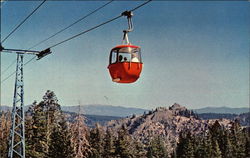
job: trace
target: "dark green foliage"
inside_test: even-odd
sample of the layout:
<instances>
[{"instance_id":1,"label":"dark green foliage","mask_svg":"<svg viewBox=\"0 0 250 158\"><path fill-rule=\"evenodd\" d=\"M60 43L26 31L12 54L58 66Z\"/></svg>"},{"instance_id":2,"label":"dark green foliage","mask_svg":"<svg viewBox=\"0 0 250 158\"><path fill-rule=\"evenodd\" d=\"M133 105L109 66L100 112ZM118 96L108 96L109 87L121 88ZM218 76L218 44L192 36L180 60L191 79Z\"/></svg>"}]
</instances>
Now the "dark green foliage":
<instances>
[{"instance_id":1,"label":"dark green foliage","mask_svg":"<svg viewBox=\"0 0 250 158\"><path fill-rule=\"evenodd\" d=\"M51 91L47 91L41 102L39 103L34 102L27 112L25 121L26 125L26 157L29 158L85 158L127 158L168 158L168 154L166 144L166 137L156 136L151 140L152 137L149 138L150 142L143 144L139 141L138 137L133 138L129 133L129 131L123 125L118 131L112 131L109 129L105 132L104 128L97 124L96 127L91 130L84 125L84 119L78 119L78 123L70 122L66 122L66 118L62 113L61 109L55 94ZM238 122L233 122L230 129L221 125L217 120L208 130L201 133L181 132L178 144L172 140L169 142L168 147L178 146L172 150L174 152L170 155L174 158L241 158L250 157L250 135L249 128L242 128ZM0 157L7 157L9 128L10 124L10 115L8 114L1 113L0 124ZM189 117L195 117L195 113L186 110L181 114ZM147 118L145 113L142 120L138 120L133 127L137 127L143 119ZM68 123L71 123L69 131ZM138 117L133 116L134 120ZM81 121L83 124L79 126Z\"/></svg>"},{"instance_id":2,"label":"dark green foliage","mask_svg":"<svg viewBox=\"0 0 250 158\"><path fill-rule=\"evenodd\" d=\"M104 148L103 147L103 139L104 133L99 124L96 124L96 127L90 131L89 143L90 143L91 148L91 152L92 152L90 157L93 158L101 158L103 153Z\"/></svg>"},{"instance_id":3,"label":"dark green foliage","mask_svg":"<svg viewBox=\"0 0 250 158\"><path fill-rule=\"evenodd\" d=\"M242 130L241 129L239 122L236 119L236 121L232 123L232 126L230 130L231 135L230 138L231 136L231 141L233 145L233 157L238 158L246 157L245 156L245 144L246 139L244 138L244 134Z\"/></svg>"},{"instance_id":4,"label":"dark green foliage","mask_svg":"<svg viewBox=\"0 0 250 158\"><path fill-rule=\"evenodd\" d=\"M201 133L201 135L197 136L192 135L189 133L186 134L182 132L179 138L179 142L176 149L176 153L178 158L186 157L209 158L240 158L249 157L249 130L241 128L238 121L232 123L232 126L230 130L222 127L217 120L209 129L208 131ZM193 155L192 153L193 150Z\"/></svg>"},{"instance_id":5,"label":"dark green foliage","mask_svg":"<svg viewBox=\"0 0 250 158\"><path fill-rule=\"evenodd\" d=\"M134 151L135 149L133 157L134 156L135 158L139 158L140 157L141 158L146 156L146 152L144 148L144 146L141 142L135 141L133 141Z\"/></svg>"},{"instance_id":6,"label":"dark green foliage","mask_svg":"<svg viewBox=\"0 0 250 158\"><path fill-rule=\"evenodd\" d=\"M182 157L180 156L184 155L183 148L184 150L185 144L185 135L183 131L182 131L179 136L179 143L177 145L176 149L176 153L177 157Z\"/></svg>"},{"instance_id":7,"label":"dark green foliage","mask_svg":"<svg viewBox=\"0 0 250 158\"><path fill-rule=\"evenodd\" d=\"M218 140L212 140L212 149L211 156L214 158L221 158L221 156L222 158L221 153L218 142L216 141Z\"/></svg>"},{"instance_id":8,"label":"dark green foliage","mask_svg":"<svg viewBox=\"0 0 250 158\"><path fill-rule=\"evenodd\" d=\"M35 101L29 109L26 114L26 158L40 158L51 157L54 155L64 155L65 158L71 157L73 149L72 150L67 124L64 118L65 117L62 113L60 106L54 92L50 91L47 91L42 100L38 105ZM67 155L65 154L67 151ZM59 149L56 148L61 148Z\"/></svg>"},{"instance_id":9,"label":"dark green foliage","mask_svg":"<svg viewBox=\"0 0 250 158\"><path fill-rule=\"evenodd\" d=\"M221 150L222 152L222 157L225 158L229 158L233 157L233 146L230 139L229 132L227 131L225 131L223 137L223 146Z\"/></svg>"},{"instance_id":10,"label":"dark green foliage","mask_svg":"<svg viewBox=\"0 0 250 158\"><path fill-rule=\"evenodd\" d=\"M203 153L204 157L205 158L211 158L212 154L212 138L210 133L208 133L205 137L203 141L203 146L201 146L205 149L205 153Z\"/></svg>"},{"instance_id":11,"label":"dark green foliage","mask_svg":"<svg viewBox=\"0 0 250 158\"><path fill-rule=\"evenodd\" d=\"M50 136L50 142L48 152L48 158L73 158L73 149L71 145L70 138L70 137L67 126L65 121L61 121L58 125L59 126L54 126L54 127Z\"/></svg>"},{"instance_id":12,"label":"dark green foliage","mask_svg":"<svg viewBox=\"0 0 250 158\"><path fill-rule=\"evenodd\" d=\"M112 131L109 129L108 129L105 135L104 142L104 150L103 157L106 158L110 158L114 157L115 153L115 149L114 142L115 140L113 139L115 139L113 135L112 136Z\"/></svg>"},{"instance_id":13,"label":"dark green foliage","mask_svg":"<svg viewBox=\"0 0 250 158\"><path fill-rule=\"evenodd\" d=\"M250 139L249 134L246 139L245 148L245 155L246 157L250 157ZM250 133L249 130L248 132Z\"/></svg>"},{"instance_id":14,"label":"dark green foliage","mask_svg":"<svg viewBox=\"0 0 250 158\"><path fill-rule=\"evenodd\" d=\"M163 138L159 136L158 136L154 138L153 139L150 143L149 147L148 148L147 157L150 158L152 157L157 158L167 158L168 156L168 154L165 146L163 141L162 140Z\"/></svg>"},{"instance_id":15,"label":"dark green foliage","mask_svg":"<svg viewBox=\"0 0 250 158\"><path fill-rule=\"evenodd\" d=\"M216 120L214 124L209 128L209 134L211 134L211 141L212 149L211 156L215 158L221 158L222 156L222 151L221 153L222 149L224 154L224 152L223 148L225 147L224 143L225 144L223 137L224 133L224 131L218 121Z\"/></svg>"},{"instance_id":16,"label":"dark green foliage","mask_svg":"<svg viewBox=\"0 0 250 158\"><path fill-rule=\"evenodd\" d=\"M213 138L217 140L221 139L220 136L223 135L223 131L221 126L218 121L217 119L214 124L209 128L209 131L212 137Z\"/></svg>"},{"instance_id":17,"label":"dark green foliage","mask_svg":"<svg viewBox=\"0 0 250 158\"><path fill-rule=\"evenodd\" d=\"M153 158L153 151L152 147L149 146L146 156L148 157L146 158Z\"/></svg>"},{"instance_id":18,"label":"dark green foliage","mask_svg":"<svg viewBox=\"0 0 250 158\"><path fill-rule=\"evenodd\" d=\"M179 143L178 143L176 151L177 153L177 157L184 158L189 158L194 157L194 146L192 136L190 132L184 133L182 132L180 135Z\"/></svg>"},{"instance_id":19,"label":"dark green foliage","mask_svg":"<svg viewBox=\"0 0 250 158\"><path fill-rule=\"evenodd\" d=\"M196 147L196 150L194 152L194 157L201 158L199 157L205 158L209 158L211 157L212 149L211 138L208 134L208 136L203 136L195 137L195 140L194 147Z\"/></svg>"},{"instance_id":20,"label":"dark green foliage","mask_svg":"<svg viewBox=\"0 0 250 158\"><path fill-rule=\"evenodd\" d=\"M30 158L35 157L39 157L44 158L46 155L48 147L47 136L47 128L46 116L44 110L44 105L40 103L38 104L37 105L35 101L32 106L31 106L26 114L26 157Z\"/></svg>"},{"instance_id":21,"label":"dark green foliage","mask_svg":"<svg viewBox=\"0 0 250 158\"><path fill-rule=\"evenodd\" d=\"M115 153L117 157L126 158L131 158L134 154L134 150L132 146L132 139L129 135L127 129L126 130L125 126L121 126L123 127L118 131L118 137L116 143L115 142L116 149Z\"/></svg>"}]
</instances>

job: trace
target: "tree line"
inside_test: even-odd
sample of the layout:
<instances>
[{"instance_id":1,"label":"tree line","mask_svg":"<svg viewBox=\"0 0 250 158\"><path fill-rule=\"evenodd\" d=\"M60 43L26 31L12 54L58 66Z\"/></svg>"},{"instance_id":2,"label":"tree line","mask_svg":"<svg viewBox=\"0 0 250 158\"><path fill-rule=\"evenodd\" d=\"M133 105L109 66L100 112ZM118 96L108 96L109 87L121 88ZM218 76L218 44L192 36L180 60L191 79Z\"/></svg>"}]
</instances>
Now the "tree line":
<instances>
[{"instance_id":1,"label":"tree line","mask_svg":"<svg viewBox=\"0 0 250 158\"><path fill-rule=\"evenodd\" d=\"M249 128L242 128L237 120L234 122L232 122L231 127L227 129L220 125L217 120L212 126L210 126L208 131L200 133L199 135L195 135L188 131L182 131L180 135L178 144L175 152L174 157L183 158L188 158L192 157L197 158L235 158L250 158L250 133Z\"/></svg>"},{"instance_id":2,"label":"tree line","mask_svg":"<svg viewBox=\"0 0 250 158\"><path fill-rule=\"evenodd\" d=\"M123 126L115 136L114 133L110 128L106 130L97 123L95 128L89 129L85 123L85 118L81 115L76 116L73 122L67 122L67 116L62 111L56 96L53 91L47 91L43 97L42 101L38 103L34 102L29 108L25 114L25 143L26 157L29 158L130 158L145 157L148 153L145 149L145 145L133 139L129 134L127 129ZM11 112L0 112L0 158L7 158L9 145L9 137L11 122ZM150 148L150 155L160 155L157 157L162 157L161 154L167 155L163 142L160 138L157 138L152 141Z\"/></svg>"},{"instance_id":3,"label":"tree line","mask_svg":"<svg viewBox=\"0 0 250 158\"><path fill-rule=\"evenodd\" d=\"M171 157L184 158L200 157L204 158L208 157L219 158L237 158L250 157L250 141L249 131L242 129L238 122L233 122L231 129L226 129L220 125L218 121L217 121L210 127L208 131L195 135L188 131L182 131L177 144L171 151L168 151L163 136L155 136L150 139L150 141L142 143L131 136L125 126L122 126L117 132L110 128L106 129L98 124L93 128L89 129L85 123L85 117L77 114L72 122L67 121L68 116L63 113L59 104L56 96L53 91L47 91L39 103L35 102L29 108L25 115L26 157L29 158L167 158ZM11 123L11 112L2 112L0 119L0 157L3 158L7 157L8 151L8 141Z\"/></svg>"}]
</instances>

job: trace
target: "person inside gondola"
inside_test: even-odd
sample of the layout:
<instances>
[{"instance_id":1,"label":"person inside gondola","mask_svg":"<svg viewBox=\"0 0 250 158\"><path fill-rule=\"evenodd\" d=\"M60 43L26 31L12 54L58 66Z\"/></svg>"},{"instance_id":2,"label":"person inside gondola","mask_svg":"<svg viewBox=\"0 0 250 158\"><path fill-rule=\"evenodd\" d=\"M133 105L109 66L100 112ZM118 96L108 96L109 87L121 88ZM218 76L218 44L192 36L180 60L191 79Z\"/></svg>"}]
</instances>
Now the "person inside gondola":
<instances>
[{"instance_id":1,"label":"person inside gondola","mask_svg":"<svg viewBox=\"0 0 250 158\"><path fill-rule=\"evenodd\" d=\"M123 56L121 55L119 55L119 62L122 62Z\"/></svg>"},{"instance_id":2,"label":"person inside gondola","mask_svg":"<svg viewBox=\"0 0 250 158\"><path fill-rule=\"evenodd\" d=\"M132 57L131 62L140 62L138 58L136 53L132 53Z\"/></svg>"},{"instance_id":3,"label":"person inside gondola","mask_svg":"<svg viewBox=\"0 0 250 158\"><path fill-rule=\"evenodd\" d=\"M124 62L127 62L127 58L125 56L124 58Z\"/></svg>"}]
</instances>

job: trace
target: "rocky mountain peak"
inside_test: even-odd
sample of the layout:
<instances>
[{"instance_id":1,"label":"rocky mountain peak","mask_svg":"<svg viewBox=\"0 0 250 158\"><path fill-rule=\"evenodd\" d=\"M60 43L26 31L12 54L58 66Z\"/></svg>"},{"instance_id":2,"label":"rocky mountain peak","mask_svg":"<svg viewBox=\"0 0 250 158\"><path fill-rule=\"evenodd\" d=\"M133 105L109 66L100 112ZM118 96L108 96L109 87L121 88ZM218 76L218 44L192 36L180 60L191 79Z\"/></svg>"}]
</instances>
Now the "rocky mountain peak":
<instances>
[{"instance_id":1,"label":"rocky mountain peak","mask_svg":"<svg viewBox=\"0 0 250 158\"><path fill-rule=\"evenodd\" d=\"M176 110L181 111L187 110L187 108L183 106L179 105L181 104L175 103L173 105L169 107L169 111L170 110L178 111Z\"/></svg>"},{"instance_id":2,"label":"rocky mountain peak","mask_svg":"<svg viewBox=\"0 0 250 158\"><path fill-rule=\"evenodd\" d=\"M159 107L154 110L148 112L141 115L129 117L119 120L114 120L107 123L106 128L111 128L115 134L123 126L125 126L134 139L142 142L146 144L155 136L162 136L167 139L163 140L171 152L173 149L171 142L178 142L178 137L181 131L192 131L190 132L197 135L204 131L208 130L208 126L214 121L200 120L193 112L189 110L185 107L176 103L169 107L170 108L164 107ZM221 120L219 123L227 125L230 123L226 120Z\"/></svg>"}]
</instances>

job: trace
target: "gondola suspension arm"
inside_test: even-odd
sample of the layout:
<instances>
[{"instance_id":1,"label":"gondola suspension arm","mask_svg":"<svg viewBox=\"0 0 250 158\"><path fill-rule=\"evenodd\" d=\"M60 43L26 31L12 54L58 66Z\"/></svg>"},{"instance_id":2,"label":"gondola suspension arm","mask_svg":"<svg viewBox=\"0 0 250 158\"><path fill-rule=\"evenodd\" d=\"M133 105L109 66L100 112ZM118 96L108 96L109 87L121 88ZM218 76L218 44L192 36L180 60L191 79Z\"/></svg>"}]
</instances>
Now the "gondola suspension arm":
<instances>
[{"instance_id":1,"label":"gondola suspension arm","mask_svg":"<svg viewBox=\"0 0 250 158\"><path fill-rule=\"evenodd\" d=\"M132 20L133 12L131 11L126 11L122 13L122 16L126 16L128 20L128 29L127 30L123 30L124 35L123 38L122 44L125 44L130 45L130 43L128 37L128 33L133 31L133 24Z\"/></svg>"}]
</instances>

